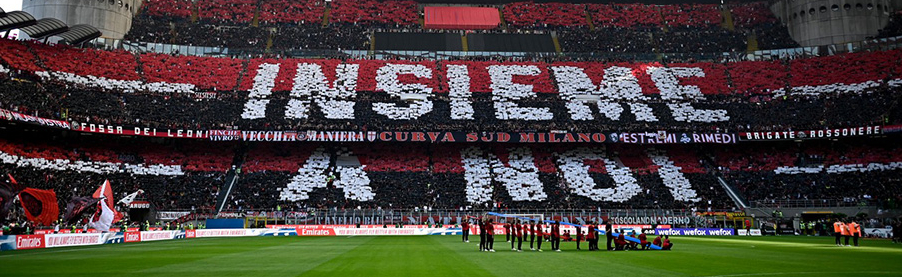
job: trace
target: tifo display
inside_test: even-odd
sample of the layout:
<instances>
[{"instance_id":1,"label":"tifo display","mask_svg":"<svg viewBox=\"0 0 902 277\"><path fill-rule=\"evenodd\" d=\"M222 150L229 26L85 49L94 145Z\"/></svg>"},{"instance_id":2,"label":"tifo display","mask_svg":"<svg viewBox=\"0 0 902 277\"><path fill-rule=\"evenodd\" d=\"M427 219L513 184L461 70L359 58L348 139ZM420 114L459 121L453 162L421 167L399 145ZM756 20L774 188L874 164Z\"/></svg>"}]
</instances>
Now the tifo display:
<instances>
[{"instance_id":1,"label":"tifo display","mask_svg":"<svg viewBox=\"0 0 902 277\"><path fill-rule=\"evenodd\" d=\"M568 275L709 276L902 275L902 231L902 15L898 1L874 0L837 1L781 0L753 2L669 1L566 3L551 2L439 3L397 0L123 0L117 1L63 1L57 5L25 1L21 12L0 8L0 240L0 276L144 276L555 276ZM92 17L95 27L70 21Z\"/></svg>"}]
</instances>

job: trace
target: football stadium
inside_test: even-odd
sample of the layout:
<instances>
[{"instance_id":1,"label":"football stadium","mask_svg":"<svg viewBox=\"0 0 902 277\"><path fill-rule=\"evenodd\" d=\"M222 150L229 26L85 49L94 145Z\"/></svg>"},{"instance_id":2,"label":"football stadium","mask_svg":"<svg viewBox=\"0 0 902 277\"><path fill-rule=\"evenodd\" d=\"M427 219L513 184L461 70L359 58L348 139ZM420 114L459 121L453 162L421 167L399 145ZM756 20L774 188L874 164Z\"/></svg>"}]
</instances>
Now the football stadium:
<instances>
[{"instance_id":1,"label":"football stadium","mask_svg":"<svg viewBox=\"0 0 902 277\"><path fill-rule=\"evenodd\" d=\"M902 15L902 0L398 0L0 0L0 276L851 276L902 276Z\"/></svg>"}]
</instances>

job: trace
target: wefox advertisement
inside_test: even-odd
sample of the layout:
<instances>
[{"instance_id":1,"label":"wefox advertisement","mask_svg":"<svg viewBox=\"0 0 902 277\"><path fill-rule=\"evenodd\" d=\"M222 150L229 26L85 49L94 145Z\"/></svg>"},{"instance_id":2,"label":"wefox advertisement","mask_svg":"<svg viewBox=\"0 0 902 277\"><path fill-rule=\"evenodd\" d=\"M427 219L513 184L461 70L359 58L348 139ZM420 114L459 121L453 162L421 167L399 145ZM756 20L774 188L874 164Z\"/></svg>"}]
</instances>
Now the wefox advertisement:
<instances>
[{"instance_id":1,"label":"wefox advertisement","mask_svg":"<svg viewBox=\"0 0 902 277\"><path fill-rule=\"evenodd\" d=\"M669 229L655 229L655 235L663 235L686 236L730 236L735 235L734 229L718 228L673 228Z\"/></svg>"}]
</instances>

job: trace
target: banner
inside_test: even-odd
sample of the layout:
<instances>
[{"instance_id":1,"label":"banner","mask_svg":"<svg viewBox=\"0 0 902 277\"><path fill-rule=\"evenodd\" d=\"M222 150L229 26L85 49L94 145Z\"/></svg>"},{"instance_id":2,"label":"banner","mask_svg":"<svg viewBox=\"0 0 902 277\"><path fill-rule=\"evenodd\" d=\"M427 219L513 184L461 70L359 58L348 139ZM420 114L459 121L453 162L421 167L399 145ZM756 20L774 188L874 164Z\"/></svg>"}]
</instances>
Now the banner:
<instances>
[{"instance_id":1,"label":"banner","mask_svg":"<svg viewBox=\"0 0 902 277\"><path fill-rule=\"evenodd\" d=\"M639 217L627 216L625 217L610 217L610 219L613 223L620 224L662 224L681 225L685 225L690 224L691 220L690 216L647 216Z\"/></svg>"},{"instance_id":2,"label":"banner","mask_svg":"<svg viewBox=\"0 0 902 277\"><path fill-rule=\"evenodd\" d=\"M696 215L699 216L724 216L728 218L741 217L745 217L747 216L745 212L697 212Z\"/></svg>"},{"instance_id":3,"label":"banner","mask_svg":"<svg viewBox=\"0 0 902 277\"><path fill-rule=\"evenodd\" d=\"M296 228L297 236L336 236L336 234L335 229L331 228Z\"/></svg>"},{"instance_id":4,"label":"banner","mask_svg":"<svg viewBox=\"0 0 902 277\"><path fill-rule=\"evenodd\" d=\"M735 134L719 133L669 133L660 131L658 132L632 133L610 133L609 138L610 142L615 143L644 144L664 144L687 143L701 143L724 144L730 144L737 143L738 139Z\"/></svg>"},{"instance_id":5,"label":"banner","mask_svg":"<svg viewBox=\"0 0 902 277\"><path fill-rule=\"evenodd\" d=\"M111 233L84 233L82 234L50 234L44 235L46 239L46 247L50 248L53 247L75 246L88 245L97 245L102 244L106 241L102 238L107 234Z\"/></svg>"},{"instance_id":6,"label":"banner","mask_svg":"<svg viewBox=\"0 0 902 277\"><path fill-rule=\"evenodd\" d=\"M655 235L674 235L679 236L683 235L690 236L730 236L735 235L734 229L718 228L673 228L669 229L655 229Z\"/></svg>"},{"instance_id":7,"label":"banner","mask_svg":"<svg viewBox=\"0 0 902 277\"><path fill-rule=\"evenodd\" d=\"M42 225L49 226L58 219L59 213L56 194L53 190L44 190L29 188L25 189L19 193L19 198L28 220Z\"/></svg>"},{"instance_id":8,"label":"banner","mask_svg":"<svg viewBox=\"0 0 902 277\"><path fill-rule=\"evenodd\" d=\"M84 132L119 135L136 136L162 137L171 138L183 138L204 139L208 138L208 132L203 130L177 129L160 129L144 127L126 127L115 125L108 125L88 123L83 123L71 122L71 129L77 131Z\"/></svg>"},{"instance_id":9,"label":"banner","mask_svg":"<svg viewBox=\"0 0 902 277\"><path fill-rule=\"evenodd\" d=\"M169 211L165 211L161 212L156 212L158 219L166 221L173 220L177 219L190 214L190 212L180 212Z\"/></svg>"},{"instance_id":10,"label":"banner","mask_svg":"<svg viewBox=\"0 0 902 277\"><path fill-rule=\"evenodd\" d=\"M863 234L862 236L866 237L868 236L872 236L880 238L892 238L893 234L893 232L892 228L862 228Z\"/></svg>"},{"instance_id":11,"label":"banner","mask_svg":"<svg viewBox=\"0 0 902 277\"><path fill-rule=\"evenodd\" d=\"M738 229L737 231L737 235L740 236L747 236L749 232L751 236L762 236L762 233L760 229L750 229L750 233L749 231L748 233L746 229Z\"/></svg>"},{"instance_id":12,"label":"banner","mask_svg":"<svg viewBox=\"0 0 902 277\"><path fill-rule=\"evenodd\" d=\"M883 125L882 130L884 134L890 134L902 132L902 125L887 125L889 126L884 126Z\"/></svg>"},{"instance_id":13,"label":"banner","mask_svg":"<svg viewBox=\"0 0 902 277\"><path fill-rule=\"evenodd\" d=\"M848 137L865 136L878 135L883 134L883 126L862 126L858 127L837 128L817 130L797 131L788 130L788 131L749 132L740 133L740 139L743 141L764 141L787 140L819 139Z\"/></svg>"},{"instance_id":14,"label":"banner","mask_svg":"<svg viewBox=\"0 0 902 277\"><path fill-rule=\"evenodd\" d=\"M124 235L124 241L125 243L138 242L142 241L142 232L125 232Z\"/></svg>"},{"instance_id":15,"label":"banner","mask_svg":"<svg viewBox=\"0 0 902 277\"><path fill-rule=\"evenodd\" d=\"M140 234L140 241L150 241L169 240L174 239L179 231L141 231Z\"/></svg>"},{"instance_id":16,"label":"banner","mask_svg":"<svg viewBox=\"0 0 902 277\"><path fill-rule=\"evenodd\" d=\"M44 248L46 244L45 241L45 235L16 235L16 244L15 249L19 250L28 249Z\"/></svg>"},{"instance_id":17,"label":"banner","mask_svg":"<svg viewBox=\"0 0 902 277\"><path fill-rule=\"evenodd\" d=\"M415 142L489 142L512 143L615 143L648 144L704 143L731 144L738 141L737 135L725 133L670 133L664 132L628 133L575 132L563 131L535 132L451 132L411 131L318 131L314 130L302 131L256 131L216 130L210 132L216 135L208 137L213 141L231 141L235 140L248 141L295 142Z\"/></svg>"},{"instance_id":18,"label":"banner","mask_svg":"<svg viewBox=\"0 0 902 277\"><path fill-rule=\"evenodd\" d=\"M208 137L213 141L234 141L241 140L241 131L237 130L209 130Z\"/></svg>"},{"instance_id":19,"label":"banner","mask_svg":"<svg viewBox=\"0 0 902 277\"><path fill-rule=\"evenodd\" d=\"M0 109L0 119L4 119L8 121L15 121L44 126L57 128L70 129L70 124L64 121L48 119L44 118L27 115L3 109Z\"/></svg>"}]
</instances>

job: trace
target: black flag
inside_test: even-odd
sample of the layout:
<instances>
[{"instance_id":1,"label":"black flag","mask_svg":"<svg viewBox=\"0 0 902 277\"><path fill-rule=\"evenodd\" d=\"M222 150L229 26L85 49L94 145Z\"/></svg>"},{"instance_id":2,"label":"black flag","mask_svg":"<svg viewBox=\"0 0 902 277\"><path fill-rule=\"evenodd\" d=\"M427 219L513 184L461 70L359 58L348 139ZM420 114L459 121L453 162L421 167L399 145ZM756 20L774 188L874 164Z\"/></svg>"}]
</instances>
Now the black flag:
<instances>
[{"instance_id":1,"label":"black flag","mask_svg":"<svg viewBox=\"0 0 902 277\"><path fill-rule=\"evenodd\" d=\"M12 176L13 175L8 174L9 179L9 183L0 183L0 223L5 223L10 209L12 206L13 200L16 196L23 188Z\"/></svg>"},{"instance_id":2,"label":"black flag","mask_svg":"<svg viewBox=\"0 0 902 277\"><path fill-rule=\"evenodd\" d=\"M64 222L67 224L73 224L77 222L81 217L81 215L87 212L88 208L94 207L101 200L96 198L90 197L81 197L73 196L67 204L66 213L64 217Z\"/></svg>"}]
</instances>

